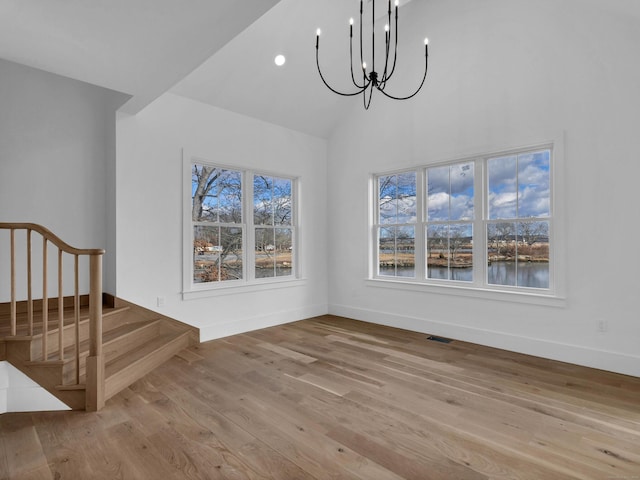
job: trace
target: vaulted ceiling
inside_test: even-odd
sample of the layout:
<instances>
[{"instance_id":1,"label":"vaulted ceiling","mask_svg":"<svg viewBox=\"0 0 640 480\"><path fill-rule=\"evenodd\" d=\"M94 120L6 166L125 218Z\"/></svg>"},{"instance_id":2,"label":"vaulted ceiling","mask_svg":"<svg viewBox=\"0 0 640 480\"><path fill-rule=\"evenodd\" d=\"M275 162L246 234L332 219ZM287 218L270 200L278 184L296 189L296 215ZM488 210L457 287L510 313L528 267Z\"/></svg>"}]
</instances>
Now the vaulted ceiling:
<instances>
[{"instance_id":1,"label":"vaulted ceiling","mask_svg":"<svg viewBox=\"0 0 640 480\"><path fill-rule=\"evenodd\" d=\"M315 30L322 26L321 62L328 78L340 87L348 85L348 18L358 16L358 0L161 0L0 0L0 58L12 61L128 94L132 97L121 109L134 115L164 92L169 92L317 136L327 138L341 118L354 108L362 108L359 99L338 97L327 90L318 77L315 62ZM598 8L640 20L640 2L636 0L581 0L585 8ZM400 23L412 22L411 11L416 4L433 0L416 0L400 9ZM277 54L284 54L287 60L284 66L276 67L273 60ZM400 38L401 46L423 39ZM438 39L432 39L434 50Z\"/></svg>"}]
</instances>

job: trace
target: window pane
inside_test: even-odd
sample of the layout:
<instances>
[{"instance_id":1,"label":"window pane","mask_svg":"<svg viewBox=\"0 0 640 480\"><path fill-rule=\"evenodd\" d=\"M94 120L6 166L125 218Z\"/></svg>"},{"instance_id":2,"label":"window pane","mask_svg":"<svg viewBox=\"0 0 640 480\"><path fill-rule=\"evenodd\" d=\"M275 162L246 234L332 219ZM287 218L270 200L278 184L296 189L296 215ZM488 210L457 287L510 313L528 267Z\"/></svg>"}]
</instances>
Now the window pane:
<instances>
[{"instance_id":1,"label":"window pane","mask_svg":"<svg viewBox=\"0 0 640 480\"><path fill-rule=\"evenodd\" d=\"M473 257L472 253L473 233L473 229L471 224L452 224L449 228L449 279L457 281L473 281Z\"/></svg>"},{"instance_id":2,"label":"window pane","mask_svg":"<svg viewBox=\"0 0 640 480\"><path fill-rule=\"evenodd\" d=\"M273 225L274 220L273 195L273 179L270 177L259 175L255 175L253 182L254 196L253 194L254 214L254 224L259 225Z\"/></svg>"},{"instance_id":3,"label":"window pane","mask_svg":"<svg viewBox=\"0 0 640 480\"><path fill-rule=\"evenodd\" d=\"M275 228L275 235L276 257L276 276L287 276L292 275L292 230L288 228Z\"/></svg>"},{"instance_id":4,"label":"window pane","mask_svg":"<svg viewBox=\"0 0 640 480\"><path fill-rule=\"evenodd\" d=\"M269 228L255 228L255 277L260 278L275 277L275 256L276 252L275 229Z\"/></svg>"},{"instance_id":5,"label":"window pane","mask_svg":"<svg viewBox=\"0 0 640 480\"><path fill-rule=\"evenodd\" d=\"M403 277L415 277L415 228L412 226L397 227L396 246L396 276Z\"/></svg>"},{"instance_id":6,"label":"window pane","mask_svg":"<svg viewBox=\"0 0 640 480\"><path fill-rule=\"evenodd\" d=\"M222 249L220 253L220 281L243 279L243 252L242 248L243 244L242 233L242 229L237 227L220 227L220 234Z\"/></svg>"},{"instance_id":7,"label":"window pane","mask_svg":"<svg viewBox=\"0 0 640 480\"><path fill-rule=\"evenodd\" d=\"M396 232L396 227L380 227L379 232L379 247L378 251L379 253L378 257L379 265L379 275L386 276L396 276L396 260L395 256L396 246L395 242Z\"/></svg>"},{"instance_id":8,"label":"window pane","mask_svg":"<svg viewBox=\"0 0 640 480\"><path fill-rule=\"evenodd\" d=\"M241 173L237 171L227 170L211 166L194 164L192 168L192 220L198 221L240 223L242 221L241 214Z\"/></svg>"},{"instance_id":9,"label":"window pane","mask_svg":"<svg viewBox=\"0 0 640 480\"><path fill-rule=\"evenodd\" d=\"M254 207L254 224L259 225L291 225L292 219L292 199L291 195L292 187L292 181L288 179L284 179L259 175L255 175L253 182L254 193L253 197Z\"/></svg>"},{"instance_id":10,"label":"window pane","mask_svg":"<svg viewBox=\"0 0 640 480\"><path fill-rule=\"evenodd\" d=\"M218 260L222 249L219 237L219 227L199 226L195 226L193 233L193 283L201 283L218 281L219 275Z\"/></svg>"},{"instance_id":11,"label":"window pane","mask_svg":"<svg viewBox=\"0 0 640 480\"><path fill-rule=\"evenodd\" d=\"M465 163L461 164L452 165L450 171L451 192L450 205L450 212L449 216L450 220L472 220L474 217L474 163Z\"/></svg>"},{"instance_id":12,"label":"window pane","mask_svg":"<svg viewBox=\"0 0 640 480\"><path fill-rule=\"evenodd\" d=\"M550 213L550 177L549 173L550 157L550 150L523 154L518 156L518 218L535 217L547 217Z\"/></svg>"},{"instance_id":13,"label":"window pane","mask_svg":"<svg viewBox=\"0 0 640 480\"><path fill-rule=\"evenodd\" d=\"M398 183L397 190L398 200L397 204L398 216L397 223L412 223L416 221L416 172L409 172L398 175Z\"/></svg>"},{"instance_id":14,"label":"window pane","mask_svg":"<svg viewBox=\"0 0 640 480\"><path fill-rule=\"evenodd\" d=\"M416 172L408 172L403 174L378 177L379 193L378 201L379 203L379 223L384 224L393 224L414 223L417 217L416 192Z\"/></svg>"},{"instance_id":15,"label":"window pane","mask_svg":"<svg viewBox=\"0 0 640 480\"><path fill-rule=\"evenodd\" d=\"M517 285L522 287L539 288L549 288L549 222L520 222L517 226L518 230L517 253Z\"/></svg>"},{"instance_id":16,"label":"window pane","mask_svg":"<svg viewBox=\"0 0 640 480\"><path fill-rule=\"evenodd\" d=\"M415 228L412 226L408 227L381 227L379 230L379 275L384 276L409 277L415 277Z\"/></svg>"},{"instance_id":17,"label":"window pane","mask_svg":"<svg viewBox=\"0 0 640 480\"><path fill-rule=\"evenodd\" d=\"M536 288L549 288L549 222L542 222L522 222L514 223L510 222L494 223L488 225L487 245L488 251L488 284Z\"/></svg>"},{"instance_id":18,"label":"window pane","mask_svg":"<svg viewBox=\"0 0 640 480\"><path fill-rule=\"evenodd\" d=\"M449 225L431 225L427 227L427 278L440 279L449 279L448 259L449 243L448 235Z\"/></svg>"},{"instance_id":19,"label":"window pane","mask_svg":"<svg viewBox=\"0 0 640 480\"><path fill-rule=\"evenodd\" d=\"M427 217L428 221L469 220L474 219L474 164L471 162L427 169Z\"/></svg>"},{"instance_id":20,"label":"window pane","mask_svg":"<svg viewBox=\"0 0 640 480\"><path fill-rule=\"evenodd\" d=\"M226 223L242 223L241 175L240 172L235 172L225 171L227 172L221 179L219 198L219 222Z\"/></svg>"},{"instance_id":21,"label":"window pane","mask_svg":"<svg viewBox=\"0 0 640 480\"><path fill-rule=\"evenodd\" d=\"M515 262L516 250L516 231L515 224L510 222L505 222L501 223L492 223L487 225L488 275L487 280L489 284L516 286L516 266Z\"/></svg>"},{"instance_id":22,"label":"window pane","mask_svg":"<svg viewBox=\"0 0 640 480\"><path fill-rule=\"evenodd\" d=\"M472 252L473 236L473 228L471 224L453 224L447 225L440 224L427 226L427 278L473 282L473 256Z\"/></svg>"},{"instance_id":23,"label":"window pane","mask_svg":"<svg viewBox=\"0 0 640 480\"><path fill-rule=\"evenodd\" d=\"M449 196L450 190L449 173L449 166L429 168L427 171L427 185L428 221L444 221L449 220Z\"/></svg>"},{"instance_id":24,"label":"window pane","mask_svg":"<svg viewBox=\"0 0 640 480\"><path fill-rule=\"evenodd\" d=\"M288 179L274 178L273 183L274 220L274 225L291 225L292 215L292 196L292 181Z\"/></svg>"},{"instance_id":25,"label":"window pane","mask_svg":"<svg viewBox=\"0 0 640 480\"><path fill-rule=\"evenodd\" d=\"M383 176L379 177L379 223L384 224L393 223L397 223L397 215L398 211L397 206L397 175L391 175L389 176Z\"/></svg>"},{"instance_id":26,"label":"window pane","mask_svg":"<svg viewBox=\"0 0 640 480\"><path fill-rule=\"evenodd\" d=\"M488 178L488 213L489 219L497 219L516 218L517 210L516 164L517 166L516 156L509 156L507 157L495 158L487 160Z\"/></svg>"}]
</instances>

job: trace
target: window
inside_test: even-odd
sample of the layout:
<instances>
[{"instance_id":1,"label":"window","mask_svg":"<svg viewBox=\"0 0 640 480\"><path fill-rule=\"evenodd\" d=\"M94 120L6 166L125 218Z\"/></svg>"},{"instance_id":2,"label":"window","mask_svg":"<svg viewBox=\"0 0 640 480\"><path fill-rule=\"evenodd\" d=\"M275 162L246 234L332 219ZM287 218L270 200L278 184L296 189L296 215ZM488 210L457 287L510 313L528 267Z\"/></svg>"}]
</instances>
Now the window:
<instances>
[{"instance_id":1,"label":"window","mask_svg":"<svg viewBox=\"0 0 640 480\"><path fill-rule=\"evenodd\" d=\"M473 247L474 193L474 164L470 162L461 163L430 168L426 169L427 181L427 221L426 225L427 263L427 278L450 280L473 281Z\"/></svg>"},{"instance_id":2,"label":"window","mask_svg":"<svg viewBox=\"0 0 640 480\"><path fill-rule=\"evenodd\" d=\"M189 168L189 197L185 199L185 268L184 282L186 292L225 286L267 283L271 279L287 280L296 278L296 264L295 179L218 166L199 160L192 160L185 157L185 175Z\"/></svg>"},{"instance_id":3,"label":"window","mask_svg":"<svg viewBox=\"0 0 640 480\"><path fill-rule=\"evenodd\" d=\"M416 193L416 172L409 172L378 177L378 218L376 226L378 239L378 254L379 276L390 276L415 277L415 235L417 214Z\"/></svg>"},{"instance_id":4,"label":"window","mask_svg":"<svg viewBox=\"0 0 640 480\"><path fill-rule=\"evenodd\" d=\"M549 289L550 193L550 149L487 159L488 197L487 247L488 267L488 284Z\"/></svg>"},{"instance_id":5,"label":"window","mask_svg":"<svg viewBox=\"0 0 640 480\"><path fill-rule=\"evenodd\" d=\"M263 278L281 276L290 276L292 271L293 228L292 223L292 180L261 175L253 175L253 210L255 230L255 278Z\"/></svg>"},{"instance_id":6,"label":"window","mask_svg":"<svg viewBox=\"0 0 640 480\"><path fill-rule=\"evenodd\" d=\"M192 181L191 185L192 197L191 205L193 228L193 283L206 283L243 279L243 249L245 233L243 224L242 205L242 172L205 165L193 164L192 169Z\"/></svg>"},{"instance_id":7,"label":"window","mask_svg":"<svg viewBox=\"0 0 640 480\"><path fill-rule=\"evenodd\" d=\"M374 278L422 284L549 295L554 294L553 253L554 248L552 190L552 145L539 148L516 150L502 154L481 156L476 158L374 176L376 190L373 230Z\"/></svg>"}]
</instances>

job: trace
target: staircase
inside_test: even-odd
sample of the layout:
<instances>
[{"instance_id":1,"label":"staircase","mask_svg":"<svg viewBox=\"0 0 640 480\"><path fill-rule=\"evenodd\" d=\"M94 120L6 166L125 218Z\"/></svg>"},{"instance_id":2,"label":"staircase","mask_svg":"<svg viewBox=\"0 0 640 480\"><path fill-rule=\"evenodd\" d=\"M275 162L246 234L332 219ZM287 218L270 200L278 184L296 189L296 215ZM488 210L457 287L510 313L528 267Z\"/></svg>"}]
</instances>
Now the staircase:
<instances>
[{"instance_id":1,"label":"staircase","mask_svg":"<svg viewBox=\"0 0 640 480\"><path fill-rule=\"evenodd\" d=\"M107 400L188 346L198 342L198 330L152 311L101 292L101 250L79 250L68 246L45 228L34 224L12 224L0 223L0 232L7 229L10 233L10 268L5 270L4 264L0 273L10 270L10 302L0 304L0 360L6 360L73 409L99 410ZM27 300L17 301L16 270L20 263L16 258L16 232L24 230L27 245L24 264L27 270ZM32 231L42 235L42 284L43 299L32 298L32 241ZM47 297L47 252L52 246L58 253L58 297L52 298ZM63 254L74 256L75 283L73 296L63 296L62 274ZM90 259L90 294L80 295L78 282L79 255L88 255Z\"/></svg>"}]
</instances>

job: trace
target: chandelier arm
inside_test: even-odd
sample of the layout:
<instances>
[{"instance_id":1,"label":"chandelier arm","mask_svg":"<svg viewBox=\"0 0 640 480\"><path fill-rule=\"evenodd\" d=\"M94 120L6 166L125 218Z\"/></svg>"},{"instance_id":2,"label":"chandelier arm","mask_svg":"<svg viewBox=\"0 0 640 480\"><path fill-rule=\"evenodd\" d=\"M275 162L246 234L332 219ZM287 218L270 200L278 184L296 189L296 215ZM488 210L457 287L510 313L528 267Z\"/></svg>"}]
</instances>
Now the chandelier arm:
<instances>
[{"instance_id":1,"label":"chandelier arm","mask_svg":"<svg viewBox=\"0 0 640 480\"><path fill-rule=\"evenodd\" d=\"M397 57L398 37L398 8L396 5L395 12L395 35L394 54L392 67L391 72L383 77L383 83L385 84L390 79L393 74L395 70Z\"/></svg>"},{"instance_id":2,"label":"chandelier arm","mask_svg":"<svg viewBox=\"0 0 640 480\"><path fill-rule=\"evenodd\" d=\"M363 50L363 0L361 0L360 3L360 20L359 24L360 42L360 65L364 72L364 66L363 68L364 63Z\"/></svg>"},{"instance_id":3,"label":"chandelier arm","mask_svg":"<svg viewBox=\"0 0 640 480\"><path fill-rule=\"evenodd\" d=\"M316 47L316 59L317 69L321 79L327 88L332 91L332 92L342 96L354 96L364 92L369 85L370 81L366 83L364 87L357 87L361 90L351 93L344 93L336 90L328 84L324 77L322 73L319 65L318 50L318 44Z\"/></svg>"},{"instance_id":4,"label":"chandelier arm","mask_svg":"<svg viewBox=\"0 0 640 480\"><path fill-rule=\"evenodd\" d=\"M428 65L428 55L425 55L425 68L423 78L419 86L415 92L408 96L402 97L397 97L387 93L379 87L377 89L384 95L389 98L396 100L406 100L411 98L415 96L421 89L425 81L427 75Z\"/></svg>"},{"instance_id":5,"label":"chandelier arm","mask_svg":"<svg viewBox=\"0 0 640 480\"><path fill-rule=\"evenodd\" d=\"M385 65L383 73L381 78L381 82L380 88L384 89L386 85L388 65L389 54L390 48L390 39L391 33L389 30L385 30ZM388 5L388 20L387 25L390 29L391 19L391 0L389 0Z\"/></svg>"},{"instance_id":6,"label":"chandelier arm","mask_svg":"<svg viewBox=\"0 0 640 480\"><path fill-rule=\"evenodd\" d=\"M350 26L350 68L352 81L354 85L355 86L360 89L366 88L366 81L362 83L364 83L364 85L360 85L356 82L354 73L353 68L353 55L352 50L353 52L352 40L353 36L352 35L352 26Z\"/></svg>"}]
</instances>

